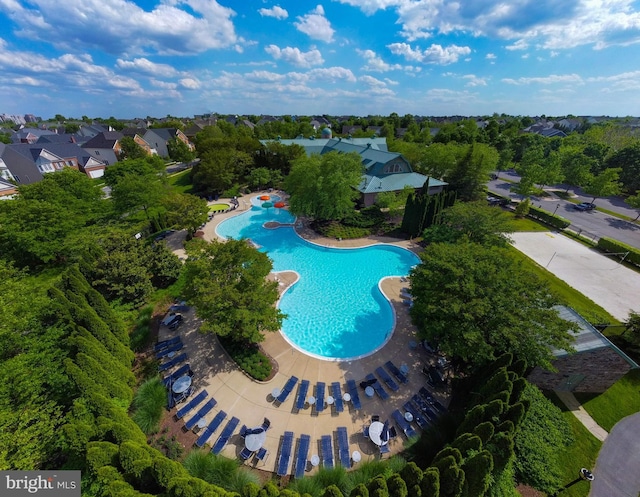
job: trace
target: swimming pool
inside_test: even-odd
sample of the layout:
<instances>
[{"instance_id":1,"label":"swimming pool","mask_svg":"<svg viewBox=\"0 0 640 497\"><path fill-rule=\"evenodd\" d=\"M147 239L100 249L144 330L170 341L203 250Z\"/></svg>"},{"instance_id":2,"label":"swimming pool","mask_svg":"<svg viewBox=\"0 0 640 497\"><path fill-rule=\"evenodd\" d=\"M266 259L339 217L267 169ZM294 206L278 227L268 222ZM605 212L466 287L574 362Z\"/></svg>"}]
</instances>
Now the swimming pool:
<instances>
[{"instance_id":1,"label":"swimming pool","mask_svg":"<svg viewBox=\"0 0 640 497\"><path fill-rule=\"evenodd\" d=\"M394 324L393 309L377 286L383 277L408 275L411 267L419 262L418 256L409 251L395 246L379 245L354 249L341 249L319 246L301 239L290 226L270 230L262 226L267 222L294 223L295 219L288 211L274 208L262 208L253 198L251 210L224 221L217 228L218 234L226 238L249 238L272 259L275 271L296 271L300 279L281 298L279 308L289 316L283 322L282 333L289 343L308 354L323 359L344 360L369 355L378 349L390 338Z\"/></svg>"}]
</instances>

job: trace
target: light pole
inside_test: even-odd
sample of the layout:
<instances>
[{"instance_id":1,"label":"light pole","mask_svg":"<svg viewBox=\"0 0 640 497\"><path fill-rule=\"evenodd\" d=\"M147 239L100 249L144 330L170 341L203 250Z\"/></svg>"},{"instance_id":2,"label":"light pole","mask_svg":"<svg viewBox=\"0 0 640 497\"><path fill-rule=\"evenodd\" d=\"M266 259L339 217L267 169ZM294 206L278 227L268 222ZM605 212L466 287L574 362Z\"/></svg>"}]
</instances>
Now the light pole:
<instances>
[{"instance_id":1,"label":"light pole","mask_svg":"<svg viewBox=\"0 0 640 497\"><path fill-rule=\"evenodd\" d=\"M586 468L581 468L579 472L578 478L577 478L566 485L553 494L554 497L558 495L561 492L581 481L586 481L590 482L594 480L594 476L592 472Z\"/></svg>"}]
</instances>

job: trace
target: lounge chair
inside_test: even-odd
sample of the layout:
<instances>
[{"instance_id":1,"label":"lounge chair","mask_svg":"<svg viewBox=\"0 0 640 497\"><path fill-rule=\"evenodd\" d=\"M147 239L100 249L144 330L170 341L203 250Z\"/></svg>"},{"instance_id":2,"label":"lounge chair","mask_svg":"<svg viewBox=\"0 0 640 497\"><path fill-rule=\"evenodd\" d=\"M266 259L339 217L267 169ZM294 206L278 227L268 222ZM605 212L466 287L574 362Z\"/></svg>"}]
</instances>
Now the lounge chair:
<instances>
[{"instance_id":1,"label":"lounge chair","mask_svg":"<svg viewBox=\"0 0 640 497\"><path fill-rule=\"evenodd\" d=\"M419 392L428 403L432 405L441 413L442 413L446 412L446 408L438 401L436 400L426 388L427 387L421 387L420 391Z\"/></svg>"},{"instance_id":2,"label":"lounge chair","mask_svg":"<svg viewBox=\"0 0 640 497\"><path fill-rule=\"evenodd\" d=\"M385 454L390 453L390 449L388 445L389 444L385 444L380 446L380 452L381 456Z\"/></svg>"},{"instance_id":3,"label":"lounge chair","mask_svg":"<svg viewBox=\"0 0 640 497\"><path fill-rule=\"evenodd\" d=\"M325 394L325 382L317 382L316 389L316 401L315 406L316 412L320 412L324 410L324 406L325 402L324 398Z\"/></svg>"},{"instance_id":4,"label":"lounge chair","mask_svg":"<svg viewBox=\"0 0 640 497\"><path fill-rule=\"evenodd\" d=\"M291 392L298 381L298 378L294 376L291 376L280 393L276 398L277 402L281 404L285 401Z\"/></svg>"},{"instance_id":5,"label":"lounge chair","mask_svg":"<svg viewBox=\"0 0 640 497\"><path fill-rule=\"evenodd\" d=\"M393 439L393 438L397 437L397 432L394 426L391 426L389 429L389 439Z\"/></svg>"},{"instance_id":6,"label":"lounge chair","mask_svg":"<svg viewBox=\"0 0 640 497\"><path fill-rule=\"evenodd\" d=\"M389 395L384 389L380 383L371 372L364 378L368 381L372 381L371 386L380 397L383 400L387 400L389 397Z\"/></svg>"},{"instance_id":7,"label":"lounge chair","mask_svg":"<svg viewBox=\"0 0 640 497\"><path fill-rule=\"evenodd\" d=\"M339 452L339 457L341 465L345 468L351 468L351 458L350 454L348 436L346 427L337 427L337 436Z\"/></svg>"},{"instance_id":8,"label":"lounge chair","mask_svg":"<svg viewBox=\"0 0 640 497\"><path fill-rule=\"evenodd\" d=\"M423 430L427 428L429 424L427 420L423 416L418 409L414 406L412 402L408 401L402 407L413 416L413 421Z\"/></svg>"},{"instance_id":9,"label":"lounge chair","mask_svg":"<svg viewBox=\"0 0 640 497\"><path fill-rule=\"evenodd\" d=\"M154 352L158 352L172 345L181 341L181 340L180 336L176 336L170 339L158 342L154 347Z\"/></svg>"},{"instance_id":10,"label":"lounge chair","mask_svg":"<svg viewBox=\"0 0 640 497\"><path fill-rule=\"evenodd\" d=\"M341 387L339 382L333 382L331 385L331 392L334 399L334 404L336 412L340 413L344 411L343 399L342 398Z\"/></svg>"},{"instance_id":11,"label":"lounge chair","mask_svg":"<svg viewBox=\"0 0 640 497\"><path fill-rule=\"evenodd\" d=\"M256 452L256 459L265 462L268 457L268 452L266 448L262 447Z\"/></svg>"},{"instance_id":12,"label":"lounge chair","mask_svg":"<svg viewBox=\"0 0 640 497\"><path fill-rule=\"evenodd\" d=\"M173 383L177 379L186 374L189 374L190 370L190 364L187 363L181 366L177 370L163 378L163 382L166 387L170 387Z\"/></svg>"},{"instance_id":13,"label":"lounge chair","mask_svg":"<svg viewBox=\"0 0 640 497\"><path fill-rule=\"evenodd\" d=\"M194 416L185 423L185 428L188 430L192 430L201 419L209 413L217 403L215 399L211 398L200 408Z\"/></svg>"},{"instance_id":14,"label":"lounge chair","mask_svg":"<svg viewBox=\"0 0 640 497\"><path fill-rule=\"evenodd\" d=\"M402 383L405 384L408 382L408 378L406 374L402 373L399 368L397 368L395 364L391 361L387 361L385 364L386 368Z\"/></svg>"},{"instance_id":15,"label":"lounge chair","mask_svg":"<svg viewBox=\"0 0 640 497\"><path fill-rule=\"evenodd\" d=\"M408 438L410 438L416 435L416 432L406 420L400 411L397 408L392 414L392 416L397 425L399 426Z\"/></svg>"},{"instance_id":16,"label":"lounge chair","mask_svg":"<svg viewBox=\"0 0 640 497\"><path fill-rule=\"evenodd\" d=\"M380 416L378 415L372 415L371 420L372 422L376 422L380 421Z\"/></svg>"},{"instance_id":17,"label":"lounge chair","mask_svg":"<svg viewBox=\"0 0 640 497\"><path fill-rule=\"evenodd\" d=\"M159 366L158 369L160 372L165 371L180 363L185 361L187 358L187 353L183 353L178 356L175 357L169 361Z\"/></svg>"},{"instance_id":18,"label":"lounge chair","mask_svg":"<svg viewBox=\"0 0 640 497\"><path fill-rule=\"evenodd\" d=\"M306 469L308 453L310 444L310 435L303 434L300 438L296 460L295 467L295 478L299 478L303 477Z\"/></svg>"},{"instance_id":19,"label":"lounge chair","mask_svg":"<svg viewBox=\"0 0 640 497\"><path fill-rule=\"evenodd\" d=\"M322 459L324 468L331 469L334 467L333 450L332 445L332 441L331 436L327 435L321 436Z\"/></svg>"},{"instance_id":20,"label":"lounge chair","mask_svg":"<svg viewBox=\"0 0 640 497\"><path fill-rule=\"evenodd\" d=\"M193 398L185 405L177 411L176 416L177 419L180 419L191 410L194 408L207 397L207 392L204 390L197 395Z\"/></svg>"},{"instance_id":21,"label":"lounge chair","mask_svg":"<svg viewBox=\"0 0 640 497\"><path fill-rule=\"evenodd\" d=\"M423 397L417 394L415 394L412 398L413 403L417 405L428 420L433 421L437 420L438 416L434 409L432 409Z\"/></svg>"},{"instance_id":22,"label":"lounge chair","mask_svg":"<svg viewBox=\"0 0 640 497\"><path fill-rule=\"evenodd\" d=\"M178 342L156 353L156 359L160 359L169 355L170 353L179 351L180 350L184 347L184 344L180 341L178 341Z\"/></svg>"},{"instance_id":23,"label":"lounge chair","mask_svg":"<svg viewBox=\"0 0 640 497\"><path fill-rule=\"evenodd\" d=\"M363 435L368 439L370 438L369 433L369 426L371 425L364 425L363 428Z\"/></svg>"},{"instance_id":24,"label":"lounge chair","mask_svg":"<svg viewBox=\"0 0 640 497\"><path fill-rule=\"evenodd\" d=\"M295 408L299 410L303 409L305 404L309 386L310 384L308 380L302 380L299 387L295 404Z\"/></svg>"},{"instance_id":25,"label":"lounge chair","mask_svg":"<svg viewBox=\"0 0 640 497\"><path fill-rule=\"evenodd\" d=\"M204 445L210 437L217 429L225 418L227 414L221 410L216 415L202 433L197 440L195 444L198 447L203 447Z\"/></svg>"},{"instance_id":26,"label":"lounge chair","mask_svg":"<svg viewBox=\"0 0 640 497\"><path fill-rule=\"evenodd\" d=\"M269 428L271 424L270 420L269 419L265 417L261 426L264 430L265 431L267 431Z\"/></svg>"},{"instance_id":27,"label":"lounge chair","mask_svg":"<svg viewBox=\"0 0 640 497\"><path fill-rule=\"evenodd\" d=\"M347 390L351 397L351 402L355 410L361 409L361 404L358 393L357 386L355 380L351 379L346 382L347 386Z\"/></svg>"},{"instance_id":28,"label":"lounge chair","mask_svg":"<svg viewBox=\"0 0 640 497\"><path fill-rule=\"evenodd\" d=\"M282 443L280 450L280 456L278 460L277 469L277 474L280 476L286 476L292 449L294 434L290 431L285 431Z\"/></svg>"},{"instance_id":29,"label":"lounge chair","mask_svg":"<svg viewBox=\"0 0 640 497\"><path fill-rule=\"evenodd\" d=\"M227 424L216 442L212 447L211 452L216 455L220 453L223 449L239 423L239 419L235 417L232 417Z\"/></svg>"}]
</instances>

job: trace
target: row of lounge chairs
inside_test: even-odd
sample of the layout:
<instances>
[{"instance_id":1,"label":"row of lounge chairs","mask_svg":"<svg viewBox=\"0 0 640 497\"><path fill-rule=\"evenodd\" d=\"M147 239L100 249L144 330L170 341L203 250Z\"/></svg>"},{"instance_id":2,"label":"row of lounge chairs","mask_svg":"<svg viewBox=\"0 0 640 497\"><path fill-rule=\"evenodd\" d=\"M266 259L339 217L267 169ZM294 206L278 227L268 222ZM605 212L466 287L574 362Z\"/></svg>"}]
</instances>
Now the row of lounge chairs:
<instances>
[{"instance_id":1,"label":"row of lounge chairs","mask_svg":"<svg viewBox=\"0 0 640 497\"><path fill-rule=\"evenodd\" d=\"M281 442L276 468L276 472L279 476L283 476L287 475L290 461L293 454L294 433L290 431L286 431ZM307 468L311 439L310 436L303 433L300 437L294 463L293 473L296 478L302 478ZM349 446L348 435L346 427L337 427L337 434L338 453L340 464L347 469L351 466L351 456ZM334 467L334 457L333 440L331 435L324 435L320 437L321 459L323 467L330 469Z\"/></svg>"},{"instance_id":2,"label":"row of lounge chairs","mask_svg":"<svg viewBox=\"0 0 640 497\"><path fill-rule=\"evenodd\" d=\"M187 354L185 353L181 353L183 354L178 355L166 362L162 364L157 368L160 372L168 370L173 367L187 360Z\"/></svg>"}]
</instances>

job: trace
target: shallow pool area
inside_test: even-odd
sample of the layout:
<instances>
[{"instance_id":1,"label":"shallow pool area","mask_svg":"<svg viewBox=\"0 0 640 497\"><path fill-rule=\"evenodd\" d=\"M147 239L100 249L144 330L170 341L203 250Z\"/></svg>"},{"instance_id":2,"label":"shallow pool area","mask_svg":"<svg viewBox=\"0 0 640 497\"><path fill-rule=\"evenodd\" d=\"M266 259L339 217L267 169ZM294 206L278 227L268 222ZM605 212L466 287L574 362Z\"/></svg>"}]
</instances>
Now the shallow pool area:
<instances>
[{"instance_id":1,"label":"shallow pool area","mask_svg":"<svg viewBox=\"0 0 640 497\"><path fill-rule=\"evenodd\" d=\"M369 355L381 347L390 338L394 325L393 309L378 287L383 277L408 275L411 267L419 262L418 257L408 250L390 245L377 245L361 248L343 249L319 246L303 239L296 234L292 225L296 219L286 210L273 207L264 208L259 197L254 197L250 210L221 222L216 233L226 238L248 238L272 259L275 271L296 271L300 279L280 298L279 307L287 316L283 323L282 334L295 347L312 356L329 360L345 360ZM274 229L265 228L264 224L271 221L287 225Z\"/></svg>"}]
</instances>

